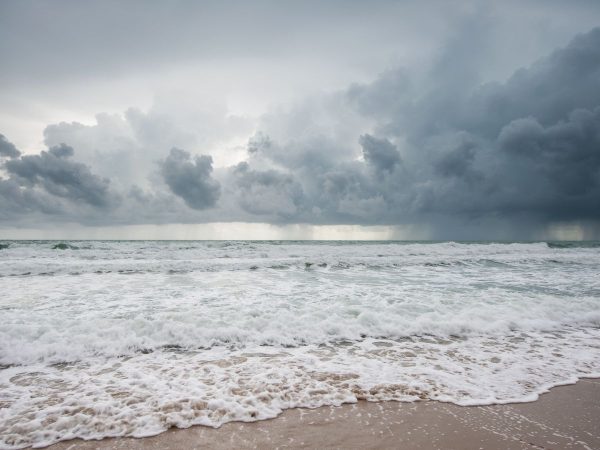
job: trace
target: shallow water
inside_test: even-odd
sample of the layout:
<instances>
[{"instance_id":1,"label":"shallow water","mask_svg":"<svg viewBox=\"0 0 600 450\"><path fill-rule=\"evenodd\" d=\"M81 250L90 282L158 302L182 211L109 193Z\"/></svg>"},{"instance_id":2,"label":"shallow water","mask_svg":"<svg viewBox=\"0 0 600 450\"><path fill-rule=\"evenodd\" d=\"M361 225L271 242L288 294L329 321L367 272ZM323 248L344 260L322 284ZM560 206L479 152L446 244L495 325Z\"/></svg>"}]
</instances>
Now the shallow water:
<instances>
[{"instance_id":1,"label":"shallow water","mask_svg":"<svg viewBox=\"0 0 600 450\"><path fill-rule=\"evenodd\" d=\"M596 243L570 243L240 242L158 242L154 241L12 242L0 242L0 447L18 447L47 444L68 438L155 434L171 426L218 425L231 420L257 420L277 416L284 408L353 402L358 399L410 401L432 399L470 405L532 400L551 386L572 382L583 376L600 376L600 246Z\"/></svg>"}]
</instances>

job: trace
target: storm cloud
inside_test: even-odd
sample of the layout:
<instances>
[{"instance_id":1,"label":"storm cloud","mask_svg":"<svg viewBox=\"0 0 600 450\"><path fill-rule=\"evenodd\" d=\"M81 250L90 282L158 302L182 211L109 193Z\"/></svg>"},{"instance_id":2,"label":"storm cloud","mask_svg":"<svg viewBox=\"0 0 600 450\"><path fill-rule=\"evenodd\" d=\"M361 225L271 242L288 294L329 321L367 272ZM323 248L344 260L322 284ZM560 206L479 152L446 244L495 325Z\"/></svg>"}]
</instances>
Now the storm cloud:
<instances>
[{"instance_id":1,"label":"storm cloud","mask_svg":"<svg viewBox=\"0 0 600 450\"><path fill-rule=\"evenodd\" d=\"M365 161L373 166L379 171L387 171L392 172L397 164L401 164L401 158L399 153L394 145L386 139L379 139L367 134L360 137L359 141L362 147Z\"/></svg>"},{"instance_id":2,"label":"storm cloud","mask_svg":"<svg viewBox=\"0 0 600 450\"><path fill-rule=\"evenodd\" d=\"M108 207L112 199L109 190L109 180L101 178L93 174L87 166L70 160L74 153L74 149L64 144L50 148L48 151L43 151L38 155L25 155L20 158L7 161L4 166L9 175L22 186L26 189L30 188L39 187L49 194L74 201L80 201L95 207L102 208Z\"/></svg>"},{"instance_id":3,"label":"storm cloud","mask_svg":"<svg viewBox=\"0 0 600 450\"><path fill-rule=\"evenodd\" d=\"M0 134L0 157L15 158L21 155L19 150L15 146L15 145L8 141L4 135Z\"/></svg>"},{"instance_id":4,"label":"storm cloud","mask_svg":"<svg viewBox=\"0 0 600 450\"><path fill-rule=\"evenodd\" d=\"M518 70L503 83L445 85L451 91L452 103L437 97L439 86L434 84L429 91L419 91L404 69L382 74L381 78L368 85L354 85L342 94L348 108L373 121L375 133L357 136L365 163L356 162L356 152L342 143L332 152L331 137L316 134L277 143L266 133L248 143L252 157L261 155L275 165L288 169L302 187L304 203L313 214L302 219L322 223L377 223L390 224L421 220L430 215L460 217L470 220L485 217L514 218L517 225L524 216L534 221L596 219L600 213L600 193L598 186L600 175L600 124L597 119L600 102L600 29L594 29L528 67Z\"/></svg>"},{"instance_id":5,"label":"storm cloud","mask_svg":"<svg viewBox=\"0 0 600 450\"><path fill-rule=\"evenodd\" d=\"M23 154L1 134L0 202L11 211L2 216L5 224L14 224L33 216L90 224L252 222L279 224L421 226L430 228L432 237L478 238L491 236L532 237L536 231L557 223L591 223L600 232L600 27L579 34L553 51L495 79L490 68L499 60L495 17L477 12L461 16L445 40L418 65L381 67L380 75L271 106L253 119L232 113L218 101L213 108L198 106L199 113L184 115L179 110L195 111L193 103L177 108L177 101L157 100L149 109L127 108L123 114L96 114L94 124L73 121L52 124L45 128L44 141L49 150Z\"/></svg>"},{"instance_id":6,"label":"storm cloud","mask_svg":"<svg viewBox=\"0 0 600 450\"><path fill-rule=\"evenodd\" d=\"M182 198L189 207L195 209L200 210L212 207L215 205L220 194L220 183L211 177L212 167L212 157L205 155L197 156L192 159L190 153L176 148L172 148L167 158L161 162L161 172L165 182L174 194Z\"/></svg>"},{"instance_id":7,"label":"storm cloud","mask_svg":"<svg viewBox=\"0 0 600 450\"><path fill-rule=\"evenodd\" d=\"M234 194L243 210L254 215L273 215L283 219L297 218L304 201L304 193L301 185L292 175L273 170L250 170L247 162L242 162L233 168Z\"/></svg>"}]
</instances>

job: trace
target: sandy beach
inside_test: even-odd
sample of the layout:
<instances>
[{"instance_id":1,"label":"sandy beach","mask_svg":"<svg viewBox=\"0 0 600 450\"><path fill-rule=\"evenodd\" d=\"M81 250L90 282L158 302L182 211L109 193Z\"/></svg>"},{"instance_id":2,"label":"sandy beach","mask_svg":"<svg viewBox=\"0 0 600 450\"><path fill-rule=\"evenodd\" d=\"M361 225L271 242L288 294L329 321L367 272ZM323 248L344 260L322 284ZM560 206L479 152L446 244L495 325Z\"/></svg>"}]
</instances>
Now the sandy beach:
<instances>
[{"instance_id":1,"label":"sandy beach","mask_svg":"<svg viewBox=\"0 0 600 450\"><path fill-rule=\"evenodd\" d=\"M600 379L583 379L574 385L558 387L531 403L468 407L436 402L401 403L395 402L362 402L336 407L287 410L276 419L250 423L233 422L216 429L199 426L183 429L172 429L157 436L139 439L131 438L119 438L90 441L77 440L62 442L48 448L55 450L80 449L195 449L206 448L217 449L240 448L373 448L440 449L600 449Z\"/></svg>"}]
</instances>

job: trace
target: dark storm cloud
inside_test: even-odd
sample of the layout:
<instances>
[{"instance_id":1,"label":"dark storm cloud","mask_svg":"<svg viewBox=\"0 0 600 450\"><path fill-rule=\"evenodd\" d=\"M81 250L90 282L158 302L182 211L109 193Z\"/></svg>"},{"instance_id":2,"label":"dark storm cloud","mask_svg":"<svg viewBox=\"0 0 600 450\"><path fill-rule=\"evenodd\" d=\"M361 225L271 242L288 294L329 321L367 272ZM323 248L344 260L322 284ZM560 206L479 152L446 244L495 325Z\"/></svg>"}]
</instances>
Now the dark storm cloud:
<instances>
[{"instance_id":1,"label":"dark storm cloud","mask_svg":"<svg viewBox=\"0 0 600 450\"><path fill-rule=\"evenodd\" d=\"M4 220L11 220L23 215L33 215L42 214L52 216L58 215L59 220L63 218L65 212L60 203L53 196L42 191L29 188L24 188L16 179L0 179L0 217Z\"/></svg>"},{"instance_id":2,"label":"dark storm cloud","mask_svg":"<svg viewBox=\"0 0 600 450\"><path fill-rule=\"evenodd\" d=\"M503 128L498 139L499 150L502 154L501 159L505 165L502 170L506 183L511 183L512 188L522 192L520 200L516 195L514 205L525 202L525 207L535 210L539 210L549 217L600 217L600 128L600 106L592 110L580 109L573 110L566 119L545 127L532 117L515 120Z\"/></svg>"},{"instance_id":3,"label":"dark storm cloud","mask_svg":"<svg viewBox=\"0 0 600 450\"><path fill-rule=\"evenodd\" d=\"M47 151L43 151L38 155L25 155L18 159L13 159L6 162L4 167L11 178L25 188L39 187L49 194L77 202L82 202L92 206L102 208L110 206L113 199L109 190L109 181L93 174L86 165L69 160L74 153L72 148L63 144L51 148Z\"/></svg>"},{"instance_id":4,"label":"dark storm cloud","mask_svg":"<svg viewBox=\"0 0 600 450\"><path fill-rule=\"evenodd\" d=\"M445 49L452 53L441 58L432 71L451 65L456 68L429 75L428 84L422 85L405 70L387 71L371 84L352 86L343 93L347 107L373 122L377 134L355 136L365 162L358 161L350 143L344 143L322 133L309 134L305 125L299 135L277 140L264 133L253 137L248 146L250 158L243 171L249 175L256 160L267 160L290 175L298 186L292 194L278 187L277 191L297 206L297 193L302 192L302 208L287 220L330 223L392 224L429 221L440 227L467 221L500 218L518 227L524 223L596 219L600 217L600 124L597 117L600 100L600 29L595 29L528 67L518 70L504 83L477 84L476 67L461 68L462 60L473 55L466 47L478 44L462 36ZM249 197L259 199L261 194L245 185L236 194L249 204ZM346 114L334 102L331 116ZM291 114L288 120L298 124L298 114ZM273 202L272 213L283 201ZM267 214L263 201L260 213Z\"/></svg>"},{"instance_id":5,"label":"dark storm cloud","mask_svg":"<svg viewBox=\"0 0 600 450\"><path fill-rule=\"evenodd\" d=\"M379 139L367 134L360 137L359 141L362 147L365 161L373 166L379 171L385 171L392 172L397 164L401 164L401 158L396 146L386 139Z\"/></svg>"},{"instance_id":6,"label":"dark storm cloud","mask_svg":"<svg viewBox=\"0 0 600 450\"><path fill-rule=\"evenodd\" d=\"M357 163L348 163L329 170L319 176L316 182L319 187L316 203L319 211L319 220L323 223L333 223L342 222L370 224L379 222L386 214L386 206L385 189L381 189L373 175L365 170L364 164L356 162ZM385 186L382 179L381 187Z\"/></svg>"},{"instance_id":7,"label":"dark storm cloud","mask_svg":"<svg viewBox=\"0 0 600 450\"><path fill-rule=\"evenodd\" d=\"M524 236L524 226L532 230L559 221L600 220L600 28L575 37L569 44L506 78L504 82L482 83L479 71L488 57L485 39L478 39L486 23L462 26L461 35L450 41L426 74L403 68L384 71L373 83L353 84L349 88L264 115L257 132L249 139L245 161L228 167L213 168L212 157L173 148L165 158L165 134L141 117L128 119L147 140L136 139L136 154L142 157L151 149L159 170L145 176L151 181L143 188L123 185L128 176L120 176L124 204L111 219L121 223L144 222L247 221L286 223L395 225L400 224L428 224L437 237L473 238L471 223L479 230L513 227L516 236ZM87 166L72 161L73 149L62 145L39 154L7 160L4 167L10 178L1 182L0 193L5 201L28 202L41 212L45 199L66 198L99 207L109 204L108 182L94 175ZM64 124L53 130L62 139L81 134L81 128ZM119 139L117 156L128 152L128 139ZM111 126L102 128L102 142L112 142ZM203 154L202 148L190 139L190 150ZM170 131L178 127L160 118ZM92 145L87 152L101 157Z\"/></svg>"},{"instance_id":8,"label":"dark storm cloud","mask_svg":"<svg viewBox=\"0 0 600 450\"><path fill-rule=\"evenodd\" d=\"M438 84L420 96L410 93L411 85L404 71L388 72L371 85L354 86L346 92L350 102L358 107L361 113L376 120L377 128L391 139L403 139L402 158L411 173L410 192L398 206L404 212L439 213L471 216L497 214L504 216L528 214L545 219L575 220L600 215L600 192L598 188L600 173L600 124L597 119L600 102L600 28L587 33L577 36L570 44L529 67L519 70L504 83L491 83L479 86L443 82L442 101ZM386 186L377 182L377 189L386 198L391 198ZM391 162L381 163L381 167L387 167ZM391 216L382 211L382 217ZM365 161L370 159L365 151Z\"/></svg>"},{"instance_id":9,"label":"dark storm cloud","mask_svg":"<svg viewBox=\"0 0 600 450\"><path fill-rule=\"evenodd\" d=\"M3 134L0 134L0 157L16 158L16 157L20 156L21 152L9 141L6 138Z\"/></svg>"},{"instance_id":10,"label":"dark storm cloud","mask_svg":"<svg viewBox=\"0 0 600 450\"><path fill-rule=\"evenodd\" d=\"M545 125L556 123L577 108L592 108L600 104L600 27L578 36L566 47L558 50L527 68L518 69L505 83L494 82L481 85L477 82L475 62L482 57L478 33L470 34L468 27L460 32L470 39L461 38L454 41L455 46L448 45L447 52L431 70L431 75L423 78L428 80L423 87L403 69L384 72L379 79L370 84L352 86L347 92L347 99L364 115L376 119L380 130L393 135L403 135L418 143L450 130L460 130L493 140L502 128L512 120L532 116ZM452 67L461 67L461 71Z\"/></svg>"},{"instance_id":11,"label":"dark storm cloud","mask_svg":"<svg viewBox=\"0 0 600 450\"><path fill-rule=\"evenodd\" d=\"M519 69L505 84L489 83L476 90L472 97L457 111L455 125L471 131L493 137L509 122L517 118L534 117L543 125L550 125L567 118L569 113L578 108L590 109L600 105L600 27L578 36L565 48L557 50L547 57L539 61L527 69Z\"/></svg>"},{"instance_id":12,"label":"dark storm cloud","mask_svg":"<svg viewBox=\"0 0 600 450\"><path fill-rule=\"evenodd\" d=\"M475 158L477 148L477 144L467 133L459 133L451 138L447 138L448 142L438 147L439 157L433 161L434 168L440 175L448 177L454 177L466 179L478 175L472 171L472 164Z\"/></svg>"},{"instance_id":13,"label":"dark storm cloud","mask_svg":"<svg viewBox=\"0 0 600 450\"><path fill-rule=\"evenodd\" d=\"M173 148L167 158L160 163L161 173L166 183L174 194L182 198L189 207L198 210L214 207L220 195L220 183L211 177L212 170L212 157L204 155L196 156L193 160L189 152L175 148Z\"/></svg>"}]
</instances>

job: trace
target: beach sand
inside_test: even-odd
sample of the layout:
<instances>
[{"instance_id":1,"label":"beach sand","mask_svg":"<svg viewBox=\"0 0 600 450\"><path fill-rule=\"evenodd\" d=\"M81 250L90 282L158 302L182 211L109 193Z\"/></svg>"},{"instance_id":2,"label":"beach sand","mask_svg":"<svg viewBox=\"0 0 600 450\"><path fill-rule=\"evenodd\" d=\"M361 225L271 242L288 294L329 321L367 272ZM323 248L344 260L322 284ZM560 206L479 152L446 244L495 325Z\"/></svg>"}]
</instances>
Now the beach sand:
<instances>
[{"instance_id":1,"label":"beach sand","mask_svg":"<svg viewBox=\"0 0 600 450\"><path fill-rule=\"evenodd\" d=\"M600 379L583 379L574 385L558 387L543 395L535 402L504 405L465 407L431 401L412 403L385 402L375 403L362 401L344 406L288 410L275 419L250 423L228 423L218 429L197 426L186 429L172 429L157 436L139 439L133 438L115 438L98 441L71 440L48 447L53 450L78 449L164 449L295 448L345 448L449 449L600 449Z\"/></svg>"}]
</instances>

